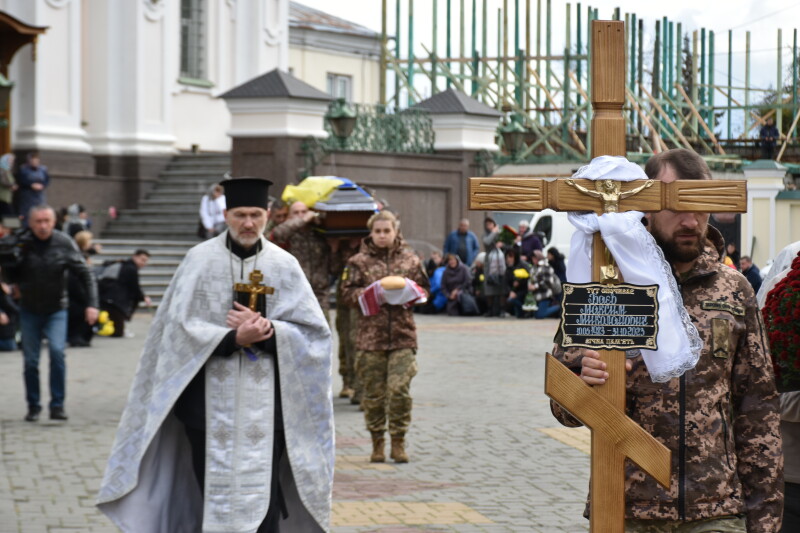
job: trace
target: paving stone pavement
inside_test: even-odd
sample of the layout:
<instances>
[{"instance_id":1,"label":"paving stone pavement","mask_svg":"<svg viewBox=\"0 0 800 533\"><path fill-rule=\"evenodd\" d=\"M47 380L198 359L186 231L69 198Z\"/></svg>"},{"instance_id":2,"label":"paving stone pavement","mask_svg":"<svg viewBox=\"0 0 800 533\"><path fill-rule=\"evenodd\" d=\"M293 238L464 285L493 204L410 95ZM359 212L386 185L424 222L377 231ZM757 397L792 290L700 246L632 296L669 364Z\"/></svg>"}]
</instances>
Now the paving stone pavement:
<instances>
[{"instance_id":1,"label":"paving stone pavement","mask_svg":"<svg viewBox=\"0 0 800 533\"><path fill-rule=\"evenodd\" d=\"M557 321L419 316L419 372L412 383L413 421L407 438L410 464L370 464L367 459L372 446L360 412L346 400L335 398L337 453L332 530L336 533L545 532L587 532L589 522L582 518L589 468L587 430L563 430L550 415L547 398L543 394L544 352L550 349ZM46 409L39 423L23 422L25 407L22 374L22 358L19 352L0 353L0 533L110 533L118 530L94 508L94 500L150 320L150 314L138 314L129 327L135 337L118 339L96 338L91 348L70 348L67 357L67 422L49 421ZM42 377L47 378L47 354L42 354ZM334 393L342 385L334 367ZM43 378L43 400L49 399Z\"/></svg>"}]
</instances>

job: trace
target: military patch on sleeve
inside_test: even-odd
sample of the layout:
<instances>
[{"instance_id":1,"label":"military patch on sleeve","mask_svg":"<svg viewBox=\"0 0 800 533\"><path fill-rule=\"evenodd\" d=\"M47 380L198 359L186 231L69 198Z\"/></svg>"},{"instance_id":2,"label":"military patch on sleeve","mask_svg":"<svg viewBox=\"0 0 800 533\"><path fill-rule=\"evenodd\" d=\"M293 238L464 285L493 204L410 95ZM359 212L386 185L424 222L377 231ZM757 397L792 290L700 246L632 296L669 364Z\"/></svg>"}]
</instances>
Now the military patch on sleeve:
<instances>
[{"instance_id":1,"label":"military patch on sleeve","mask_svg":"<svg viewBox=\"0 0 800 533\"><path fill-rule=\"evenodd\" d=\"M730 354L730 328L728 320L721 318L712 318L712 355L717 358L728 358Z\"/></svg>"},{"instance_id":2,"label":"military patch on sleeve","mask_svg":"<svg viewBox=\"0 0 800 533\"><path fill-rule=\"evenodd\" d=\"M345 281L348 279L349 273L349 267L346 266L343 270L341 277L342 282L343 281Z\"/></svg>"},{"instance_id":3,"label":"military patch on sleeve","mask_svg":"<svg viewBox=\"0 0 800 533\"><path fill-rule=\"evenodd\" d=\"M745 316L745 308L741 306L735 305L727 302L721 301L705 301L701 303L702 310L711 310L724 311L730 313L735 316Z\"/></svg>"}]
</instances>

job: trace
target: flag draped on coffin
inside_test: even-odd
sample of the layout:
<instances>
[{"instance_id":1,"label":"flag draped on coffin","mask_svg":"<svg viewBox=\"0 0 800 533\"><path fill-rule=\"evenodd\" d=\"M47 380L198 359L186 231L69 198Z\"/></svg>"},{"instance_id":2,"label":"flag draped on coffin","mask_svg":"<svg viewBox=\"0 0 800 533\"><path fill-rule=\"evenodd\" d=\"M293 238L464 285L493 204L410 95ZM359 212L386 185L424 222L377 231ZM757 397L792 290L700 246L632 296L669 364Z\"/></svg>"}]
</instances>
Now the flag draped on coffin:
<instances>
[{"instance_id":1,"label":"flag draped on coffin","mask_svg":"<svg viewBox=\"0 0 800 533\"><path fill-rule=\"evenodd\" d=\"M376 203L371 195L350 179L332 176L312 176L304 179L299 185L287 185L282 195L283 202L301 201L309 207L323 214L320 228L326 235L333 236L351 235L355 236L367 234L366 224L369 217L378 210Z\"/></svg>"}]
</instances>

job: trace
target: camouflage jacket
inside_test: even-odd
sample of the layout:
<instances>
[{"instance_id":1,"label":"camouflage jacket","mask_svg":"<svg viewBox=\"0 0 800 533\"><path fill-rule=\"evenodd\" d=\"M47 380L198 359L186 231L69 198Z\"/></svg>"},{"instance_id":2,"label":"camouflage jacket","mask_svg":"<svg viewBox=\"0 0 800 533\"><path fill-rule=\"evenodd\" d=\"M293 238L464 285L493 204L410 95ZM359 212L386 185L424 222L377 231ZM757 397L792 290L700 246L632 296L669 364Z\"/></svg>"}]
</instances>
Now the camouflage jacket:
<instances>
[{"instance_id":1,"label":"camouflage jacket","mask_svg":"<svg viewBox=\"0 0 800 533\"><path fill-rule=\"evenodd\" d=\"M399 236L390 249L379 249L372 242L371 237L366 237L359 252L348 261L341 278L343 304L358 307L358 298L366 287L386 276L402 276L413 280L429 294L430 285L424 268L416 255ZM356 342L356 349L375 351L417 348L416 330L413 315L413 309L397 305L382 305L379 314L371 316L360 316Z\"/></svg>"},{"instance_id":2,"label":"camouflage jacket","mask_svg":"<svg viewBox=\"0 0 800 533\"><path fill-rule=\"evenodd\" d=\"M694 369L666 383L653 383L640 355L632 359L633 369L627 380L627 415L672 450L671 486L667 491L630 461L626 461L626 517L641 519L692 520L729 515L745 514L749 533L778 531L782 513L783 491L783 463L779 425L779 403L760 314L752 287L743 275L719 262L719 253L710 242L693 268L678 280L685 307L698 330L704 345L699 362ZM580 371L581 357L575 349L565 350L559 347L554 355L576 372ZM563 425L575 426L581 424L554 401L550 403L553 413ZM721 241L718 231L709 226L709 238Z\"/></svg>"},{"instance_id":3,"label":"camouflage jacket","mask_svg":"<svg viewBox=\"0 0 800 533\"><path fill-rule=\"evenodd\" d=\"M297 259L313 290L323 310L327 310L329 306L329 291L333 270L331 249L325 237L312 229L300 218L296 218L287 220L273 229L269 234L269 240L286 249Z\"/></svg>"}]
</instances>

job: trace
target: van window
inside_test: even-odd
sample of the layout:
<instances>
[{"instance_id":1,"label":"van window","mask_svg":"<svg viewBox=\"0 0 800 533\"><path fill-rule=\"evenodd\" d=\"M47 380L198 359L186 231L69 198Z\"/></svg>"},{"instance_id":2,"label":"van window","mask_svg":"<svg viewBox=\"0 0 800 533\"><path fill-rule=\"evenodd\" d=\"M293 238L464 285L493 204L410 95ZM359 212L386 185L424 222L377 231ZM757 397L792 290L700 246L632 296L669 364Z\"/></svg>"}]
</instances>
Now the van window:
<instances>
[{"instance_id":1,"label":"van window","mask_svg":"<svg viewBox=\"0 0 800 533\"><path fill-rule=\"evenodd\" d=\"M533 230L537 234L542 238L542 242L543 246L547 246L551 242L552 238L553 224L552 217L548 215L540 217L537 221Z\"/></svg>"},{"instance_id":2,"label":"van window","mask_svg":"<svg viewBox=\"0 0 800 533\"><path fill-rule=\"evenodd\" d=\"M505 224L517 231L520 220L531 220L534 212L512 212L514 211L504 212L496 211L492 213L492 217L501 229Z\"/></svg>"}]
</instances>

